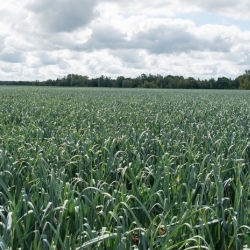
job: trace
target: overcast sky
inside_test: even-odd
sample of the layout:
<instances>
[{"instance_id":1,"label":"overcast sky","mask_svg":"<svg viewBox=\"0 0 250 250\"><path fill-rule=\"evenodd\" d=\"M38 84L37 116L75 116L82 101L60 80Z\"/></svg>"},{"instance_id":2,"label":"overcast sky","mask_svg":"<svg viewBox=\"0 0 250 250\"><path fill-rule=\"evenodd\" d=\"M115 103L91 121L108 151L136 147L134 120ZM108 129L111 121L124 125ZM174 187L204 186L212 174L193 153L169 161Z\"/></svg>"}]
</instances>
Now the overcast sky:
<instances>
[{"instance_id":1,"label":"overcast sky","mask_svg":"<svg viewBox=\"0 0 250 250\"><path fill-rule=\"evenodd\" d=\"M112 0L1 0L0 11L0 80L38 80L55 79L72 73L97 77L101 75L109 76L113 78L122 75L126 77L135 77L142 74L181 75L185 77L193 77L203 79L216 78L222 76L234 78L244 73L245 69L250 69L250 0Z\"/></svg>"}]
</instances>

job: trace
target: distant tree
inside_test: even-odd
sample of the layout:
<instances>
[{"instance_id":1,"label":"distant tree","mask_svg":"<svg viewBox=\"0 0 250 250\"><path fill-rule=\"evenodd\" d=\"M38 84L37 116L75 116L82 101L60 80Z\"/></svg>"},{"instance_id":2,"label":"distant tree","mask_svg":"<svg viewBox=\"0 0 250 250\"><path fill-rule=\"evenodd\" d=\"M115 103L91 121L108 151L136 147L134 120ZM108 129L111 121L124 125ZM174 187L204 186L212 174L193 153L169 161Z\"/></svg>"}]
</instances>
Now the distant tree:
<instances>
[{"instance_id":1,"label":"distant tree","mask_svg":"<svg viewBox=\"0 0 250 250\"><path fill-rule=\"evenodd\" d=\"M232 82L232 88L235 89L239 89L240 84L240 80L241 76L239 76L235 78Z\"/></svg>"},{"instance_id":2,"label":"distant tree","mask_svg":"<svg viewBox=\"0 0 250 250\"><path fill-rule=\"evenodd\" d=\"M98 83L98 78L92 78L90 81L89 86L92 87L98 87L99 81Z\"/></svg>"},{"instance_id":3,"label":"distant tree","mask_svg":"<svg viewBox=\"0 0 250 250\"><path fill-rule=\"evenodd\" d=\"M183 76L176 76L175 78L176 84L176 88L182 88L182 89L186 88L186 84L185 80Z\"/></svg>"},{"instance_id":4,"label":"distant tree","mask_svg":"<svg viewBox=\"0 0 250 250\"><path fill-rule=\"evenodd\" d=\"M189 77L185 80L186 86L187 88L191 88L194 89L199 88L199 86L197 80L196 81L193 77Z\"/></svg>"},{"instance_id":5,"label":"distant tree","mask_svg":"<svg viewBox=\"0 0 250 250\"><path fill-rule=\"evenodd\" d=\"M217 88L222 89L229 89L230 87L230 79L229 79L225 77L219 77L217 80Z\"/></svg>"},{"instance_id":6,"label":"distant tree","mask_svg":"<svg viewBox=\"0 0 250 250\"><path fill-rule=\"evenodd\" d=\"M124 87L122 85L124 78L125 80L124 76L118 76L115 82L115 86L119 88Z\"/></svg>"},{"instance_id":7,"label":"distant tree","mask_svg":"<svg viewBox=\"0 0 250 250\"><path fill-rule=\"evenodd\" d=\"M125 88L132 88L133 86L133 81L130 79L126 79L122 81L122 87Z\"/></svg>"},{"instance_id":8,"label":"distant tree","mask_svg":"<svg viewBox=\"0 0 250 250\"><path fill-rule=\"evenodd\" d=\"M166 75L163 79L162 86L162 88L169 88L169 79Z\"/></svg>"},{"instance_id":9,"label":"distant tree","mask_svg":"<svg viewBox=\"0 0 250 250\"><path fill-rule=\"evenodd\" d=\"M212 78L208 80L210 87L210 89L216 89L217 87L217 86L216 82L214 78Z\"/></svg>"},{"instance_id":10,"label":"distant tree","mask_svg":"<svg viewBox=\"0 0 250 250\"><path fill-rule=\"evenodd\" d=\"M250 76L250 70L245 70L245 75Z\"/></svg>"},{"instance_id":11,"label":"distant tree","mask_svg":"<svg viewBox=\"0 0 250 250\"><path fill-rule=\"evenodd\" d=\"M250 90L250 70L246 70L245 73L245 74L238 78L239 80L239 89Z\"/></svg>"},{"instance_id":12,"label":"distant tree","mask_svg":"<svg viewBox=\"0 0 250 250\"><path fill-rule=\"evenodd\" d=\"M148 77L147 76L147 75L143 73L141 76L142 85L145 81L146 81Z\"/></svg>"},{"instance_id":13,"label":"distant tree","mask_svg":"<svg viewBox=\"0 0 250 250\"><path fill-rule=\"evenodd\" d=\"M70 74L72 75L68 75L67 80L67 84L68 84L73 87L80 87L80 86L84 87L88 86L88 76L84 76L76 74Z\"/></svg>"},{"instance_id":14,"label":"distant tree","mask_svg":"<svg viewBox=\"0 0 250 250\"><path fill-rule=\"evenodd\" d=\"M155 83L157 87L158 88L162 88L163 86L163 78L164 80L163 76L159 75L158 74L155 82Z\"/></svg>"},{"instance_id":15,"label":"distant tree","mask_svg":"<svg viewBox=\"0 0 250 250\"><path fill-rule=\"evenodd\" d=\"M142 84L143 88L157 88L157 86L154 81L148 82L150 81L145 80L147 81L144 81L143 86Z\"/></svg>"},{"instance_id":16,"label":"distant tree","mask_svg":"<svg viewBox=\"0 0 250 250\"><path fill-rule=\"evenodd\" d=\"M216 80L212 78L208 80L200 80L198 77L198 80L192 77L185 78L182 76L175 76L169 75L164 77L160 75L155 75L151 74L147 75L143 73L139 76L135 78L126 78L123 76L119 76L115 79L102 75L98 78L89 79L89 77L85 75L84 76L76 74L69 74L61 79L60 77L55 80L48 79L48 80L42 82L36 81L0 81L0 85L19 85L42 86L60 86L83 87L120 87L126 88L130 87L135 88L189 88L196 89L194 88L207 89L250 89L250 70L245 70L244 74L239 76L232 80L232 79L225 77L220 77Z\"/></svg>"},{"instance_id":17,"label":"distant tree","mask_svg":"<svg viewBox=\"0 0 250 250\"><path fill-rule=\"evenodd\" d=\"M176 88L176 86L175 77L171 75L166 76L168 77L164 77L164 83L166 83L166 87L169 88Z\"/></svg>"},{"instance_id":18,"label":"distant tree","mask_svg":"<svg viewBox=\"0 0 250 250\"><path fill-rule=\"evenodd\" d=\"M209 89L210 87L209 81L206 79L204 80L202 80L198 81L199 88L202 89Z\"/></svg>"},{"instance_id":19,"label":"distant tree","mask_svg":"<svg viewBox=\"0 0 250 250\"><path fill-rule=\"evenodd\" d=\"M157 76L150 74L148 75L146 80L149 82L155 82L157 78Z\"/></svg>"},{"instance_id":20,"label":"distant tree","mask_svg":"<svg viewBox=\"0 0 250 250\"><path fill-rule=\"evenodd\" d=\"M142 87L142 82L141 77L136 77L133 81L133 87L135 88Z\"/></svg>"},{"instance_id":21,"label":"distant tree","mask_svg":"<svg viewBox=\"0 0 250 250\"><path fill-rule=\"evenodd\" d=\"M98 87L106 87L105 84L105 78L102 74L100 78L99 76L98 83Z\"/></svg>"},{"instance_id":22,"label":"distant tree","mask_svg":"<svg viewBox=\"0 0 250 250\"><path fill-rule=\"evenodd\" d=\"M53 80L49 79L45 82L46 84L46 86L54 86L55 84L55 82Z\"/></svg>"}]
</instances>

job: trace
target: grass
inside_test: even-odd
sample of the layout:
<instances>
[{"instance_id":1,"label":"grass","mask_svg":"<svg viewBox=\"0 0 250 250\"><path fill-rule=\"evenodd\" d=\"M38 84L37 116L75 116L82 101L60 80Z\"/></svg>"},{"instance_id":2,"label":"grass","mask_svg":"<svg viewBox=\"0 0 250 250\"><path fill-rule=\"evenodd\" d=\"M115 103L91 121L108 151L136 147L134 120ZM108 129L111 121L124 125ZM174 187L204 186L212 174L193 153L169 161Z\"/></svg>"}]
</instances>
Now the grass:
<instances>
[{"instance_id":1,"label":"grass","mask_svg":"<svg viewBox=\"0 0 250 250\"><path fill-rule=\"evenodd\" d=\"M1 87L0 92L1 105L0 110L0 249L206 249L247 249L250 245L249 229L250 210L249 183L250 131L249 127L250 113L250 91L220 91L120 89L13 87Z\"/></svg>"}]
</instances>

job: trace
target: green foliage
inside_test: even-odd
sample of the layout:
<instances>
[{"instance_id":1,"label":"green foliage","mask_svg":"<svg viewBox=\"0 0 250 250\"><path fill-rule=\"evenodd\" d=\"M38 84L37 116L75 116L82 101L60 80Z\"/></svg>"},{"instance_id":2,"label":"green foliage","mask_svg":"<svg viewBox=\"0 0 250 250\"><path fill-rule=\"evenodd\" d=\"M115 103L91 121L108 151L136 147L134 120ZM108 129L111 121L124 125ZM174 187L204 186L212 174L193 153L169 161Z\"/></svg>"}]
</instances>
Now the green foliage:
<instances>
[{"instance_id":1,"label":"green foliage","mask_svg":"<svg viewBox=\"0 0 250 250\"><path fill-rule=\"evenodd\" d=\"M126 78L123 76L119 76L115 79L102 75L98 78L93 78L91 79L87 76L83 76L76 74L69 74L65 77L54 80L48 79L47 81L43 82L36 81L32 82L26 81L0 81L0 85L20 85L43 86L52 86L75 87L107 87L130 88L160 88L183 89L250 89L250 70L246 70L244 75L242 75L233 80L226 77L220 77L216 80L212 78L208 80L207 79L203 80L197 80L192 77L185 78L182 76L175 76L169 75L164 77L160 75L144 74L138 77L134 78Z\"/></svg>"},{"instance_id":2,"label":"green foliage","mask_svg":"<svg viewBox=\"0 0 250 250\"><path fill-rule=\"evenodd\" d=\"M246 70L246 72L243 76L239 77L239 88L245 90L250 90L250 75L249 71Z\"/></svg>"},{"instance_id":3,"label":"green foliage","mask_svg":"<svg viewBox=\"0 0 250 250\"><path fill-rule=\"evenodd\" d=\"M133 87L133 83L132 80L126 79L128 80L123 80L122 83L122 87L125 88L132 88Z\"/></svg>"},{"instance_id":4,"label":"green foliage","mask_svg":"<svg viewBox=\"0 0 250 250\"><path fill-rule=\"evenodd\" d=\"M249 229L250 221L249 176L250 145L249 114L250 99L248 91L243 92L219 91L119 89L12 87L1 87L0 130L0 249L170 249L225 249L240 250L250 246Z\"/></svg>"}]
</instances>

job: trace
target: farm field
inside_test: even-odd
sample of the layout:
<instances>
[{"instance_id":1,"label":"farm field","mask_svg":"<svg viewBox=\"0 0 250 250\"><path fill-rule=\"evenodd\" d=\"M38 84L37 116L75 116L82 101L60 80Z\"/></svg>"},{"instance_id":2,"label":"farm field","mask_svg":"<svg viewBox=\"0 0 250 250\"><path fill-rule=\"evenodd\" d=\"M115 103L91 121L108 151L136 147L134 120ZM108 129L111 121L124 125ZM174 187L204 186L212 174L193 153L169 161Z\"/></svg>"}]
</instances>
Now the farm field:
<instances>
[{"instance_id":1,"label":"farm field","mask_svg":"<svg viewBox=\"0 0 250 250\"><path fill-rule=\"evenodd\" d=\"M134 249L218 249L241 250L250 248L250 176L249 172L250 148L250 91L180 90L116 89L28 87L0 87L0 89L0 249L115 249L119 250Z\"/></svg>"}]
</instances>

